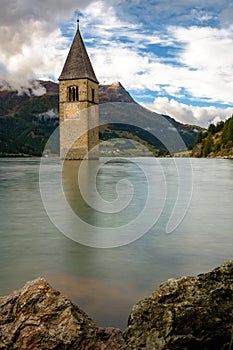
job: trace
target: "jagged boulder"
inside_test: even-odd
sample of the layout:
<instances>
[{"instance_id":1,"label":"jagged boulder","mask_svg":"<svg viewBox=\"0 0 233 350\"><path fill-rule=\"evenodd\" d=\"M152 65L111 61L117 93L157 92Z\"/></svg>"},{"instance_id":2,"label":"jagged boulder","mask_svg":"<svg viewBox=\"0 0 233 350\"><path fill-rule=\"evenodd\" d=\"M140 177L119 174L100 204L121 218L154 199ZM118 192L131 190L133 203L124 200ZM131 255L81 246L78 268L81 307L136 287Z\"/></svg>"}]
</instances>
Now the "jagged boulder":
<instances>
[{"instance_id":1,"label":"jagged boulder","mask_svg":"<svg viewBox=\"0 0 233 350\"><path fill-rule=\"evenodd\" d=\"M13 293L7 297L0 298L0 350L10 349L11 350L47 350L52 349L57 350L68 349L73 350L77 349L82 350L88 350L97 349L101 350L114 349L120 350L124 349L124 343L121 332L119 329L97 327L87 315L70 301L70 300L54 289L43 278L40 278L28 283L20 290Z\"/></svg>"},{"instance_id":2,"label":"jagged boulder","mask_svg":"<svg viewBox=\"0 0 233 350\"><path fill-rule=\"evenodd\" d=\"M190 350L228 350L233 349L233 260L210 272L193 277L184 277L177 279L171 279L161 285L160 289L156 291L149 297L141 301L134 306L130 315L128 326L124 333L124 337L127 344L127 349L165 350L169 349Z\"/></svg>"},{"instance_id":3,"label":"jagged boulder","mask_svg":"<svg viewBox=\"0 0 233 350\"><path fill-rule=\"evenodd\" d=\"M26 284L21 290L17 291L6 297L0 298L0 350L60 350L64 349L75 350L128 350L132 349L139 350L233 350L233 260L208 273L192 277L184 277L177 279L171 279L161 285L160 289L156 291L149 297L141 301L134 306L129 318L128 326L123 335L119 329L111 328L103 328L96 326L90 318L67 298L50 286L42 277Z\"/></svg>"}]
</instances>

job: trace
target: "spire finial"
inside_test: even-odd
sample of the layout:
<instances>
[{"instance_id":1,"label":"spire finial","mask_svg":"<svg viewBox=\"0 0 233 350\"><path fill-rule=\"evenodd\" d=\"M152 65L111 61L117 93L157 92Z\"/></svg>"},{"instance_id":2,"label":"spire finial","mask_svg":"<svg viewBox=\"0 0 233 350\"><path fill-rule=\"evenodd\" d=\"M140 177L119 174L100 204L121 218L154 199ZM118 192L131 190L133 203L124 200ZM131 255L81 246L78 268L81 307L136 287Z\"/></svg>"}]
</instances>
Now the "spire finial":
<instances>
[{"instance_id":1,"label":"spire finial","mask_svg":"<svg viewBox=\"0 0 233 350\"><path fill-rule=\"evenodd\" d=\"M77 28L79 31L79 11L77 8L75 12L76 13L77 23Z\"/></svg>"}]
</instances>

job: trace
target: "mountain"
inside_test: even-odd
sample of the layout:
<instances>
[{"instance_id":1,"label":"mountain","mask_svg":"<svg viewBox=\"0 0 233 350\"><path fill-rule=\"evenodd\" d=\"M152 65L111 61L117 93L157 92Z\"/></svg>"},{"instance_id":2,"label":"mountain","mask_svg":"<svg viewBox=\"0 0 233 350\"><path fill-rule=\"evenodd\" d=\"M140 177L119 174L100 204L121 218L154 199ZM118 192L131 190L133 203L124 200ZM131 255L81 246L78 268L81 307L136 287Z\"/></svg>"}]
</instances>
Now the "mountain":
<instances>
[{"instance_id":1,"label":"mountain","mask_svg":"<svg viewBox=\"0 0 233 350\"><path fill-rule=\"evenodd\" d=\"M59 125L58 112L58 84L50 81L37 81L35 86L40 86L40 91L44 89L45 93L41 95L35 90L19 95L16 91L6 90L0 90L0 156L19 155L41 156L47 140L55 128ZM99 87L100 107L100 121L107 124L100 127L100 139L106 141L110 140L114 137L119 138L129 139L129 142L135 142L140 143L150 150L153 154L158 155L164 154L168 152L161 139L166 135L165 139L172 140L175 129L179 132L185 144L179 146L177 150L193 145L199 128L194 126L184 125L167 116L162 116L150 111L136 103L130 95L118 81L110 85L101 84ZM174 151L176 146L171 146ZM157 134L160 129L160 135Z\"/></svg>"},{"instance_id":2,"label":"mountain","mask_svg":"<svg viewBox=\"0 0 233 350\"><path fill-rule=\"evenodd\" d=\"M99 92L100 104L107 103L121 102L130 103L136 103L130 95L125 89L120 82L115 82L110 85L106 85L102 84L99 85Z\"/></svg>"},{"instance_id":3,"label":"mountain","mask_svg":"<svg viewBox=\"0 0 233 350\"><path fill-rule=\"evenodd\" d=\"M57 84L50 82L40 82L45 89L46 93L41 96L36 96L29 93L27 94L19 94L15 91L0 91L0 155L32 155L37 156L41 155L42 151L47 140L54 129L58 124L58 88Z\"/></svg>"}]
</instances>

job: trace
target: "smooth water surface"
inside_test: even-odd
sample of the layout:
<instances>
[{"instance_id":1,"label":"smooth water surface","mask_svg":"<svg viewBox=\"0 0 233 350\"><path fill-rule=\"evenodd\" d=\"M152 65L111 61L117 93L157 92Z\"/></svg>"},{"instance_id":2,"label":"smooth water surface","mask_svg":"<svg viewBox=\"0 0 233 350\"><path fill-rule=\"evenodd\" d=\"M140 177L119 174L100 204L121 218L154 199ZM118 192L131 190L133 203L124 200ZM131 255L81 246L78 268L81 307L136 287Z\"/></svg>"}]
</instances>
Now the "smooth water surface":
<instances>
[{"instance_id":1,"label":"smooth water surface","mask_svg":"<svg viewBox=\"0 0 233 350\"><path fill-rule=\"evenodd\" d=\"M130 244L116 248L100 249L84 246L67 238L52 223L47 215L40 196L39 177L40 159L0 159L0 195L1 199L0 210L1 216L0 239L0 294L5 295L18 288L22 287L27 281L40 276L47 278L50 284L67 295L85 311L98 325L125 327L132 305L148 295L166 279L208 271L223 262L232 258L233 244L233 215L233 161L217 159L191 159L193 172L193 193L190 205L185 217L175 231L170 234L165 234L165 228L176 199L178 182L173 159L138 158L121 161L113 158L99 170L96 185L100 195L107 201L114 201L117 197L116 183L125 178L133 185L128 187L126 182L122 184L126 197L134 189L132 203L118 213L114 214L94 212L82 199L77 183L77 162L70 162L63 170L63 185L66 198L75 213L90 224L102 227L120 227L137 216L145 205L148 193L148 184L141 167L154 176L154 187L161 189L165 185L158 173L162 169L167 192L165 205L158 220L150 231L141 238ZM99 199L89 185L94 165L87 162L86 171L83 179L89 200L94 203ZM53 171L61 164L58 159L48 159L47 164L50 176L47 181L53 181ZM154 207L145 212L149 219L155 215ZM60 212L61 218L66 221L66 212ZM54 200L54 210L59 210L59 204ZM158 196L154 203L159 207L161 203ZM188 160L178 159L181 164Z\"/></svg>"}]
</instances>

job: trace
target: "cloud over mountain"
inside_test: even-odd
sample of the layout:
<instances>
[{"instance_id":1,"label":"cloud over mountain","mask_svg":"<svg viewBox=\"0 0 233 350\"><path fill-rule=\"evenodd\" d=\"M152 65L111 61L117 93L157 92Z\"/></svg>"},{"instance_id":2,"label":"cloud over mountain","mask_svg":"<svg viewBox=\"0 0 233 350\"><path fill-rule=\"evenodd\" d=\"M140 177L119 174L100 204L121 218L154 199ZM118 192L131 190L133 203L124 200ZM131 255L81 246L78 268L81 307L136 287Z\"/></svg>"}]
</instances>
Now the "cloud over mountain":
<instances>
[{"instance_id":1,"label":"cloud over mountain","mask_svg":"<svg viewBox=\"0 0 233 350\"><path fill-rule=\"evenodd\" d=\"M193 115L194 121L204 124L212 118L212 108L221 109L220 118L230 117L226 114L233 105L232 93L233 87L232 78L233 27L231 22L233 7L228 0L211 0L170 1L114 0L82 1L50 0L46 1L34 0L2 0L0 16L0 35L1 39L0 62L0 83L5 86L9 85L22 92L32 88L36 91L32 84L32 79L47 79L56 80L59 76L75 32L76 23L74 11L78 8L81 12L81 30L97 76L100 81L110 83L115 80L121 81L139 102L150 103L159 98L163 98L163 104L170 108L172 99L184 105L203 107L203 118L197 119L195 112ZM40 88L36 93L44 93ZM187 115L186 120L191 118Z\"/></svg>"}]
</instances>

